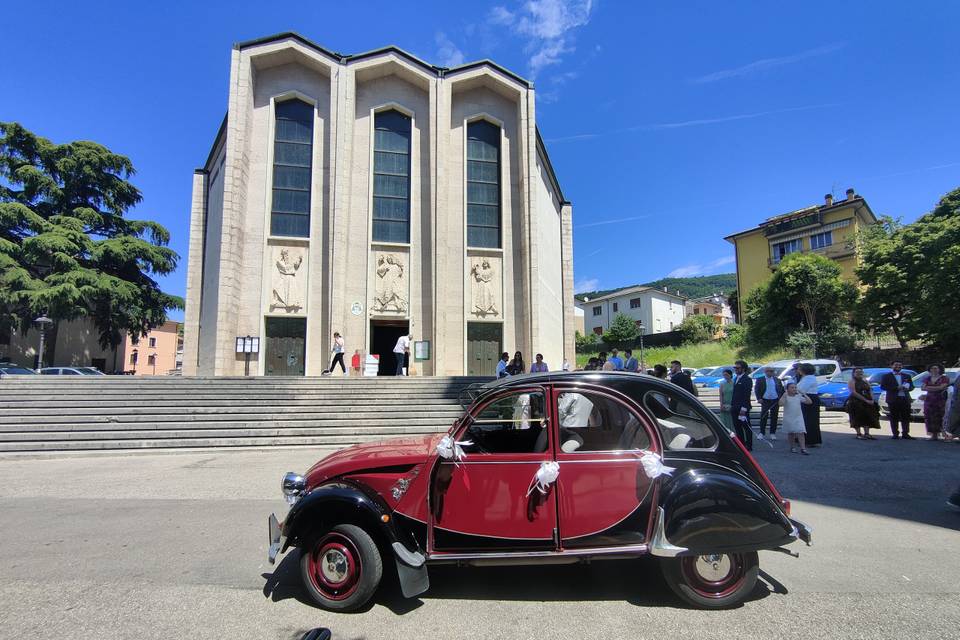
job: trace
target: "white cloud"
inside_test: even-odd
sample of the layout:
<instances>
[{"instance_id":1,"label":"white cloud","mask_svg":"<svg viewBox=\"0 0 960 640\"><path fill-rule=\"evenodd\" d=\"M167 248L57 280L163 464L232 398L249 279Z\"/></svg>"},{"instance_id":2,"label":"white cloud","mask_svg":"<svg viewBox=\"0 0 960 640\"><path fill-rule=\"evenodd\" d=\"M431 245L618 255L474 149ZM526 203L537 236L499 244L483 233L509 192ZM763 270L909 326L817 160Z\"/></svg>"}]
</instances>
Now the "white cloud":
<instances>
[{"instance_id":1,"label":"white cloud","mask_svg":"<svg viewBox=\"0 0 960 640\"><path fill-rule=\"evenodd\" d=\"M449 67L455 67L464 64L464 54L449 38L443 31L436 33L435 39L437 47L437 59L440 66Z\"/></svg>"},{"instance_id":2,"label":"white cloud","mask_svg":"<svg viewBox=\"0 0 960 640\"><path fill-rule=\"evenodd\" d=\"M641 215L639 216L634 216L622 218L604 220L582 224L575 225L575 228L581 229L591 227L622 223L640 220L650 217L647 215Z\"/></svg>"},{"instance_id":3,"label":"white cloud","mask_svg":"<svg viewBox=\"0 0 960 640\"><path fill-rule=\"evenodd\" d=\"M793 55L762 59L738 67L721 70L692 79L691 82L697 84L710 83L732 78L747 76L782 66L796 63L804 60L829 54L841 49L844 45L843 43L835 43L807 50Z\"/></svg>"},{"instance_id":4,"label":"white cloud","mask_svg":"<svg viewBox=\"0 0 960 640\"><path fill-rule=\"evenodd\" d=\"M575 283L574 290L574 294L584 293L588 293L599 289L599 279L594 278L580 279Z\"/></svg>"},{"instance_id":5,"label":"white cloud","mask_svg":"<svg viewBox=\"0 0 960 640\"><path fill-rule=\"evenodd\" d=\"M666 277L692 277L716 274L722 268L735 262L735 256L724 256L706 264L696 263L686 265L675 269L668 273Z\"/></svg>"},{"instance_id":6,"label":"white cloud","mask_svg":"<svg viewBox=\"0 0 960 640\"><path fill-rule=\"evenodd\" d=\"M574 30L587 24L590 19L594 0L528 0L517 11L512 11L503 6L495 6L490 13L489 21L496 25L508 26L514 33L527 39L526 49L530 56L529 65L531 78L535 78L543 68L561 63L564 55L574 52L575 48L572 36Z\"/></svg>"}]
</instances>

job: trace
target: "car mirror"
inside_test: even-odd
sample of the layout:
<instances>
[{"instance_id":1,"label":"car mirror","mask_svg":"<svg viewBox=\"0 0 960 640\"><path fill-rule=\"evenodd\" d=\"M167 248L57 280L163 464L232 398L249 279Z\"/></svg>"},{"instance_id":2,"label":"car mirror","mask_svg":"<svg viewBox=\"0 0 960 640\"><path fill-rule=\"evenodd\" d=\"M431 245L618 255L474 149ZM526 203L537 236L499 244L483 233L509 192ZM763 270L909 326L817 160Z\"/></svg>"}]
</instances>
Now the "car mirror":
<instances>
[{"instance_id":1,"label":"car mirror","mask_svg":"<svg viewBox=\"0 0 960 640\"><path fill-rule=\"evenodd\" d=\"M300 640L331 640L332 636L330 630L326 628L316 628L309 631L302 636Z\"/></svg>"}]
</instances>

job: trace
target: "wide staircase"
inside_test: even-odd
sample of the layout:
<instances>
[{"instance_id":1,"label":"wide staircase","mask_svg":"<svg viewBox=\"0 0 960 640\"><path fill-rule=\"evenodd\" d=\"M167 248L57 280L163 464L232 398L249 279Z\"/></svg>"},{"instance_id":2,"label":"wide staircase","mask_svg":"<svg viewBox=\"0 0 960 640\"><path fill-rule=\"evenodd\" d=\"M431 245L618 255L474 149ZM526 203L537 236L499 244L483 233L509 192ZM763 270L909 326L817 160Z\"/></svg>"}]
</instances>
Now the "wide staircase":
<instances>
[{"instance_id":1,"label":"wide staircase","mask_svg":"<svg viewBox=\"0 0 960 640\"><path fill-rule=\"evenodd\" d=\"M82 377L57 378L36 376L4 378L0 383L0 453L29 453L86 451L165 450L191 448L249 448L279 446L307 446L333 448L392 437L445 431L462 412L459 400L462 388L489 379L465 377L353 378L194 378Z\"/></svg>"}]
</instances>

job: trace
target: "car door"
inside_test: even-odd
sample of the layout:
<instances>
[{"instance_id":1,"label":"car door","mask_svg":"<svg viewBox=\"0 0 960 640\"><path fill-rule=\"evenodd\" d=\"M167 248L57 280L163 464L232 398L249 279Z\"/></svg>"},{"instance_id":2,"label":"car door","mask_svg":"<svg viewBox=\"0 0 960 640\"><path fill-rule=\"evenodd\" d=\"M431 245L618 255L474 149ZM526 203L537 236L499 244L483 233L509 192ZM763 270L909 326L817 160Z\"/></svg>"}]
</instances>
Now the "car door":
<instances>
[{"instance_id":1,"label":"car door","mask_svg":"<svg viewBox=\"0 0 960 640\"><path fill-rule=\"evenodd\" d=\"M558 386L553 392L555 423L556 458L560 469L557 481L560 540L563 549L640 545L649 541L658 480L651 480L644 471L641 458L645 452L660 453L659 437L650 419L627 398L609 389L581 386Z\"/></svg>"},{"instance_id":2,"label":"car door","mask_svg":"<svg viewBox=\"0 0 960 640\"><path fill-rule=\"evenodd\" d=\"M464 455L459 459L438 459L431 480L429 545L432 552L501 552L556 549L557 520L555 491L551 485L544 494L534 487L536 475L542 464L553 461L552 439L549 427L548 392L542 385L520 388L512 388L477 402L454 434Z\"/></svg>"}]
</instances>

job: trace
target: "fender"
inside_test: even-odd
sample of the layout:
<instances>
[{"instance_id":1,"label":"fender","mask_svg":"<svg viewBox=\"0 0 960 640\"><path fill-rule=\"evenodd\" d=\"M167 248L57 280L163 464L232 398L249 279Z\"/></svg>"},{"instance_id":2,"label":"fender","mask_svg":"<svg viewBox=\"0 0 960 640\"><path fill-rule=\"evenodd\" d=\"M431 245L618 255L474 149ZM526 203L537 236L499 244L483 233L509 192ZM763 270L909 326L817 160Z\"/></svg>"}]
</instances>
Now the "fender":
<instances>
[{"instance_id":1,"label":"fender","mask_svg":"<svg viewBox=\"0 0 960 640\"><path fill-rule=\"evenodd\" d=\"M773 549L795 541L797 537L797 529L776 503L748 478L727 470L701 468L683 472L663 483L660 504L663 510L663 532L669 544L685 549L682 555L724 552L736 552Z\"/></svg>"},{"instance_id":2,"label":"fender","mask_svg":"<svg viewBox=\"0 0 960 640\"><path fill-rule=\"evenodd\" d=\"M285 539L281 552L285 551L291 546L301 546L305 544L311 531L318 527L333 526L343 523L354 523L362 526L375 537L379 536L385 542L384 549L389 548L394 555L403 592L406 597L412 597L427 590L429 586L424 554L419 550L417 542L410 532L401 531L396 527L390 510L379 496L369 494L360 487L344 481L335 481L313 488L292 506L282 525L282 533Z\"/></svg>"}]
</instances>

